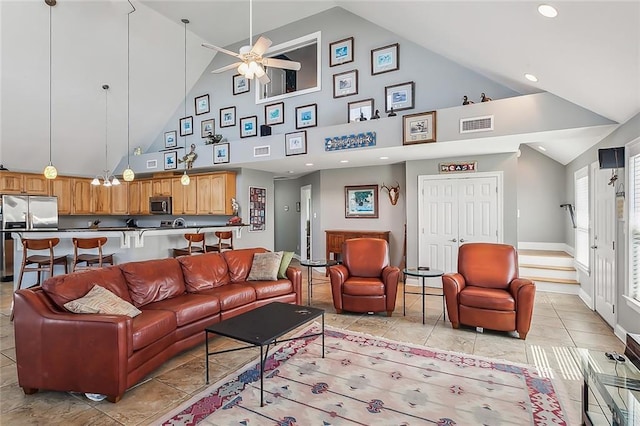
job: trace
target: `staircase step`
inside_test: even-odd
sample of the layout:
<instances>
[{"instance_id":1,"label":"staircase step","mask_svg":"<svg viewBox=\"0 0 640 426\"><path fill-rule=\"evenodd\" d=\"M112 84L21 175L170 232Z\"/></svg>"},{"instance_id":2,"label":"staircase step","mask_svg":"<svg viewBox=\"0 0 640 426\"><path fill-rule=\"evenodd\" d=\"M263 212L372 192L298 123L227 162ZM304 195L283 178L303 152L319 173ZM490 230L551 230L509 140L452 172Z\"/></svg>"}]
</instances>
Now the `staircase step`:
<instances>
[{"instance_id":1,"label":"staircase step","mask_svg":"<svg viewBox=\"0 0 640 426\"><path fill-rule=\"evenodd\" d=\"M574 258L570 254L565 252L566 251L546 250L523 249L519 249L518 252L519 255L533 256L556 257L563 257Z\"/></svg>"},{"instance_id":2,"label":"staircase step","mask_svg":"<svg viewBox=\"0 0 640 426\"><path fill-rule=\"evenodd\" d=\"M519 270L519 276L532 276L560 282L561 280L576 279L577 273L575 269L571 267L528 265L520 265Z\"/></svg>"},{"instance_id":3,"label":"staircase step","mask_svg":"<svg viewBox=\"0 0 640 426\"><path fill-rule=\"evenodd\" d=\"M580 285L580 284L577 280L571 279L552 278L544 277L534 277L529 276L525 277L520 277L535 281L552 283L556 283L566 285Z\"/></svg>"},{"instance_id":4,"label":"staircase step","mask_svg":"<svg viewBox=\"0 0 640 426\"><path fill-rule=\"evenodd\" d=\"M576 272L576 269L572 266L557 266L553 265L535 264L522 264L522 263L518 265L520 268L524 268L543 269L548 270L565 271Z\"/></svg>"}]
</instances>

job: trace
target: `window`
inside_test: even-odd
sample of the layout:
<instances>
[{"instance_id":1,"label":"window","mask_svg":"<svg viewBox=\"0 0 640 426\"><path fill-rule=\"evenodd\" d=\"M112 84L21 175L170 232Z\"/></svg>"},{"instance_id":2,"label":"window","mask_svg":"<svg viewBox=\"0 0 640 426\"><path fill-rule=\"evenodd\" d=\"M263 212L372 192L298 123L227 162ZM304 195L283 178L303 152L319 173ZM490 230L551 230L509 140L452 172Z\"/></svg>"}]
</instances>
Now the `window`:
<instances>
[{"instance_id":1,"label":"window","mask_svg":"<svg viewBox=\"0 0 640 426\"><path fill-rule=\"evenodd\" d=\"M575 238L575 257L577 264L581 267L588 273L590 268L589 257L590 259L589 240L589 183L588 166L576 171L574 176L575 194L576 225Z\"/></svg>"},{"instance_id":2,"label":"window","mask_svg":"<svg viewBox=\"0 0 640 426\"><path fill-rule=\"evenodd\" d=\"M640 303L640 141L629 148L629 199L629 263L629 296Z\"/></svg>"}]
</instances>

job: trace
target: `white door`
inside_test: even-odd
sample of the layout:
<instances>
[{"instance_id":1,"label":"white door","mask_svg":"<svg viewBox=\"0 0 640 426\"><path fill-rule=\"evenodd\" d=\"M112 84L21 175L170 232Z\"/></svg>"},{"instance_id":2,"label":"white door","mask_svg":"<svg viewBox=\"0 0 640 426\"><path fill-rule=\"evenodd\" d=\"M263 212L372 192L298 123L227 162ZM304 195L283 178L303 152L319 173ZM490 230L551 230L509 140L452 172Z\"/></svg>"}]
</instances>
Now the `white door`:
<instances>
[{"instance_id":1,"label":"white door","mask_svg":"<svg viewBox=\"0 0 640 426\"><path fill-rule=\"evenodd\" d=\"M594 232L592 248L594 252L594 263L593 267L594 277L595 309L611 326L615 328L615 306L616 284L615 251L616 216L615 203L615 185L608 185L612 170L597 170L593 173L593 179L595 191L594 208Z\"/></svg>"},{"instance_id":2,"label":"white door","mask_svg":"<svg viewBox=\"0 0 640 426\"><path fill-rule=\"evenodd\" d=\"M307 185L302 187L301 186L300 203L300 259L305 260L312 259L312 227L311 214L312 210L311 203L311 185Z\"/></svg>"}]
</instances>

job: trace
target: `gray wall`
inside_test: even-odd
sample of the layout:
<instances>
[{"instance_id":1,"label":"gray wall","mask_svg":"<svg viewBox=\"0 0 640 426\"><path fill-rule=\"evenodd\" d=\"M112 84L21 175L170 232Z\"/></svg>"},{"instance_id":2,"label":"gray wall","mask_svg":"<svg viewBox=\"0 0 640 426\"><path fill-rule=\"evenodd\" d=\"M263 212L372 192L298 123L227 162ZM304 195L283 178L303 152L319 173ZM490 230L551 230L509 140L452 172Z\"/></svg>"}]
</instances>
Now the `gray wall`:
<instances>
[{"instance_id":1,"label":"gray wall","mask_svg":"<svg viewBox=\"0 0 640 426\"><path fill-rule=\"evenodd\" d=\"M300 254L299 238L300 230L300 212L296 212L296 203L300 202L300 184L299 179L288 179L286 180L276 180L274 183L274 191L275 195L274 206L274 213L275 221L274 225L275 237L275 251L291 251Z\"/></svg>"},{"instance_id":2,"label":"gray wall","mask_svg":"<svg viewBox=\"0 0 640 426\"><path fill-rule=\"evenodd\" d=\"M275 230L274 190L273 175L270 173L249 169L243 169L237 174L236 185L236 198L240 205L239 214L245 224L249 222L249 187L253 186L262 188L266 188L267 194L266 223L266 231L249 232L247 227L242 229L241 242L241 247L263 247L269 250L274 250L274 228Z\"/></svg>"}]
</instances>

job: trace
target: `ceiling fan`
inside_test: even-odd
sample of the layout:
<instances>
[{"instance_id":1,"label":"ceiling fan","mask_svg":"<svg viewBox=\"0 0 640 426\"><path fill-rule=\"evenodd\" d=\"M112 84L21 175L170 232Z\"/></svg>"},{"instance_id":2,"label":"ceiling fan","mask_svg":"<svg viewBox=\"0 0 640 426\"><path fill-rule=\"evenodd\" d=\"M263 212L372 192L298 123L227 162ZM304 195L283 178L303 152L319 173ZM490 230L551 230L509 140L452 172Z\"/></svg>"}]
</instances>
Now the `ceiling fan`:
<instances>
[{"instance_id":1,"label":"ceiling fan","mask_svg":"<svg viewBox=\"0 0 640 426\"><path fill-rule=\"evenodd\" d=\"M261 84L268 84L271 80L266 73L264 67L270 67L286 69L298 71L302 67L299 62L281 59L266 57L263 56L271 45L273 41L261 35L253 46L242 46L238 53L213 45L206 43L202 43L202 46L215 50L240 59L239 61L218 69L212 71L212 73L221 73L236 68L238 72L249 79L257 78ZM249 44L251 44L253 38L252 29L252 0L250 0L250 29Z\"/></svg>"}]
</instances>

